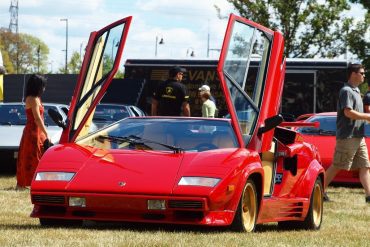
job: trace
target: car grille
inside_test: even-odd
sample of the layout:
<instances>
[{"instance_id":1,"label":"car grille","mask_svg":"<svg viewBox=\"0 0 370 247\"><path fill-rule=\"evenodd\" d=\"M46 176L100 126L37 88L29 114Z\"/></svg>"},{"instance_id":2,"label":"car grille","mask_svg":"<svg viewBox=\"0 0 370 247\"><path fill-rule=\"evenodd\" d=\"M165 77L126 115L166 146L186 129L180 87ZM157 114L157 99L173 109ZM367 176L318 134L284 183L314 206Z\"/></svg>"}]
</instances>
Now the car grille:
<instances>
[{"instance_id":1,"label":"car grille","mask_svg":"<svg viewBox=\"0 0 370 247\"><path fill-rule=\"evenodd\" d=\"M65 199L64 196L60 196L42 195L33 195L32 197L32 201L36 203L40 203L57 204L63 204L65 203Z\"/></svg>"},{"instance_id":2,"label":"car grille","mask_svg":"<svg viewBox=\"0 0 370 247\"><path fill-rule=\"evenodd\" d=\"M169 208L176 209L202 209L203 207L203 202L201 201L195 201L177 200L169 200L168 205Z\"/></svg>"}]
</instances>

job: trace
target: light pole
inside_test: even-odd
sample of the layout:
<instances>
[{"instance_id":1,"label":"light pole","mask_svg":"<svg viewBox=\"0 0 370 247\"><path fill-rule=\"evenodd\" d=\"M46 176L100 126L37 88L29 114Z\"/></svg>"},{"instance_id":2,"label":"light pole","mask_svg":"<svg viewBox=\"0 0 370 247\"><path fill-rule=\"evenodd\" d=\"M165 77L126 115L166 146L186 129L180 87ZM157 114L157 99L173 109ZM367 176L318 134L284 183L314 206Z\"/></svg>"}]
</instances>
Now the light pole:
<instances>
[{"instance_id":1,"label":"light pole","mask_svg":"<svg viewBox=\"0 0 370 247\"><path fill-rule=\"evenodd\" d=\"M37 71L39 74L40 70L40 45L38 45L37 52L37 65L38 63L37 67Z\"/></svg>"},{"instance_id":2,"label":"light pole","mask_svg":"<svg viewBox=\"0 0 370 247\"><path fill-rule=\"evenodd\" d=\"M111 55L112 63L115 62L113 60L114 54L114 50L116 38L113 38L112 43L112 51Z\"/></svg>"},{"instance_id":3,"label":"light pole","mask_svg":"<svg viewBox=\"0 0 370 247\"><path fill-rule=\"evenodd\" d=\"M161 38L159 42L158 41L158 36L156 36L155 45L155 57L157 57L157 49L159 43L161 45L164 44L163 36L162 38Z\"/></svg>"},{"instance_id":4,"label":"light pole","mask_svg":"<svg viewBox=\"0 0 370 247\"><path fill-rule=\"evenodd\" d=\"M83 42L81 42L80 45L80 61L82 64L82 52Z\"/></svg>"},{"instance_id":5,"label":"light pole","mask_svg":"<svg viewBox=\"0 0 370 247\"><path fill-rule=\"evenodd\" d=\"M67 70L68 58L68 19L66 18L62 19L59 20L61 21L65 21L66 23L66 41L65 56L65 74L67 74Z\"/></svg>"}]
</instances>

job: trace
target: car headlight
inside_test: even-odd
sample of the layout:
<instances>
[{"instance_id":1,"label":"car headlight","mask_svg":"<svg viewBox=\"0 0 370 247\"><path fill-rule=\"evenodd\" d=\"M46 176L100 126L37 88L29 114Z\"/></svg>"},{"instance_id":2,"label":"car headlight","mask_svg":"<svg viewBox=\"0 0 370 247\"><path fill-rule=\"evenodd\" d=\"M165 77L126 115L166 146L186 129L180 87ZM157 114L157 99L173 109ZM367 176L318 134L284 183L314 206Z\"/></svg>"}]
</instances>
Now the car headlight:
<instances>
[{"instance_id":1,"label":"car headlight","mask_svg":"<svg viewBox=\"0 0 370 247\"><path fill-rule=\"evenodd\" d=\"M35 180L38 181L70 181L73 177L76 174L73 172L37 172Z\"/></svg>"},{"instance_id":2,"label":"car headlight","mask_svg":"<svg viewBox=\"0 0 370 247\"><path fill-rule=\"evenodd\" d=\"M217 178L205 177L182 177L179 182L178 185L185 185L198 186L213 187L217 185L217 183L222 179Z\"/></svg>"}]
</instances>

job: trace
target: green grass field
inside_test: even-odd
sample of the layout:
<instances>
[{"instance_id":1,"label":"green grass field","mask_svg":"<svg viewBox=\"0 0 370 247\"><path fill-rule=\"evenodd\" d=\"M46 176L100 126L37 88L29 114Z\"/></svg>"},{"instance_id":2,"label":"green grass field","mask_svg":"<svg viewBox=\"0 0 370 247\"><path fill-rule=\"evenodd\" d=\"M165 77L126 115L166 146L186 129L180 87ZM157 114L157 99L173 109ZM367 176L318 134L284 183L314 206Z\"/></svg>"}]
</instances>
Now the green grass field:
<instances>
[{"instance_id":1,"label":"green grass field","mask_svg":"<svg viewBox=\"0 0 370 247\"><path fill-rule=\"evenodd\" d=\"M236 233L223 228L208 228L152 225L114 224L97 224L93 222L87 222L80 228L44 228L39 226L38 219L28 217L32 209L28 191L15 191L15 177L0 177L0 246L253 246L257 247L264 246L274 247L279 246L370 246L370 205L365 203L364 196L362 188L330 187L328 193L332 201L324 204L324 214L323 225L319 231L292 231L280 230L276 224L260 225L256 232L248 234L242 233Z\"/></svg>"}]
</instances>

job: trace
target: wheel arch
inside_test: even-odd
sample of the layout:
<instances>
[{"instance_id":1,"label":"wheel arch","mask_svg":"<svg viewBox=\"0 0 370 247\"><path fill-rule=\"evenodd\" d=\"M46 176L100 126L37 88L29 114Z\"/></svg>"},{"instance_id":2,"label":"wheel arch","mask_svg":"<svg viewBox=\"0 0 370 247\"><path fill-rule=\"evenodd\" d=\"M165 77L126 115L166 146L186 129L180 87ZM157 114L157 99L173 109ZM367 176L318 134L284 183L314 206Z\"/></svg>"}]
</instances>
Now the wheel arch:
<instances>
[{"instance_id":1,"label":"wheel arch","mask_svg":"<svg viewBox=\"0 0 370 247\"><path fill-rule=\"evenodd\" d=\"M249 179L253 180L254 183L256 188L257 193L258 205L258 210L260 208L263 192L263 169L260 163L252 163L247 165L247 168L246 168L241 176L242 178L238 183L237 190L235 195L233 199L230 201L229 208L235 212L236 212L239 203L241 199L244 188L247 181Z\"/></svg>"},{"instance_id":2,"label":"wheel arch","mask_svg":"<svg viewBox=\"0 0 370 247\"><path fill-rule=\"evenodd\" d=\"M325 184L325 171L321 164L320 164L318 160L314 159L315 160L312 160L309 166L306 171L306 173L303 178L301 182L301 186L297 186L297 188L307 188L303 190L298 190L296 193L297 196L306 198L310 198L314 185L318 177L320 178L322 183Z\"/></svg>"}]
</instances>

